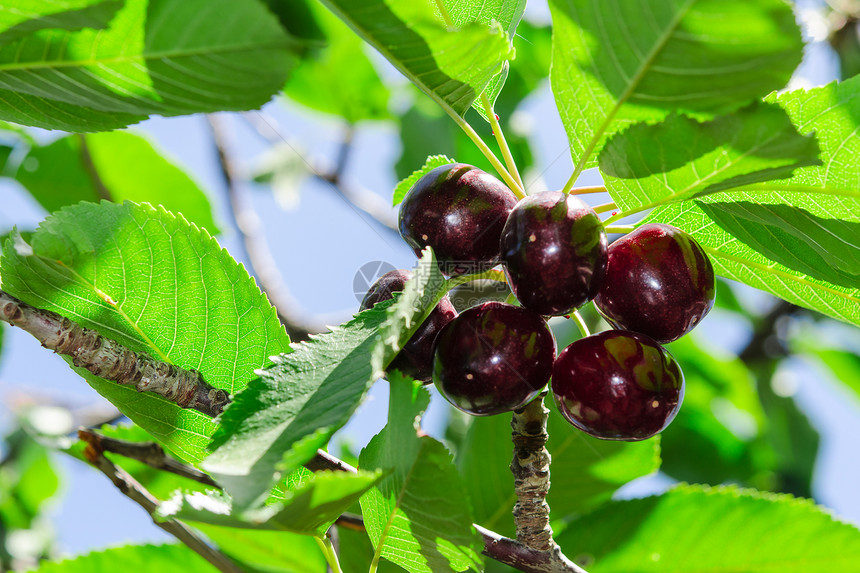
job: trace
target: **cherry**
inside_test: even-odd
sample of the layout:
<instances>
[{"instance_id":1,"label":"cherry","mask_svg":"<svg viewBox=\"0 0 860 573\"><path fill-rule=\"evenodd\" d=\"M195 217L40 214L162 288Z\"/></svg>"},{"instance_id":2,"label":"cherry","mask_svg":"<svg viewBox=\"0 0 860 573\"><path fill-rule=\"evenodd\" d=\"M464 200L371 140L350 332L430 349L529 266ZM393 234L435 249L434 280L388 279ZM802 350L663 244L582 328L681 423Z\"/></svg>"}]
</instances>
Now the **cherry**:
<instances>
[{"instance_id":1,"label":"cherry","mask_svg":"<svg viewBox=\"0 0 860 573\"><path fill-rule=\"evenodd\" d=\"M715 278L712 264L701 246L688 234L674 227L663 224L647 224L616 241L609 246L605 281L595 300L596 308L614 327L644 333L661 343L676 340L694 328L713 307L715 296Z\"/></svg>"},{"instance_id":2,"label":"cherry","mask_svg":"<svg viewBox=\"0 0 860 573\"><path fill-rule=\"evenodd\" d=\"M597 438L634 441L648 438L663 430L672 420L679 410L684 391L684 378L679 366L673 357L655 341L646 335L627 331L607 331L575 341L561 352L553 367L552 390L557 404L563 416L576 427Z\"/></svg>"},{"instance_id":3,"label":"cherry","mask_svg":"<svg viewBox=\"0 0 860 573\"><path fill-rule=\"evenodd\" d=\"M499 238L509 213L517 201L510 189L493 176L473 166L455 163L435 168L419 179L404 197L399 216L399 229L402 236L419 257L423 248L430 244L444 273L451 275L474 272L491 267L498 261Z\"/></svg>"},{"instance_id":4,"label":"cherry","mask_svg":"<svg viewBox=\"0 0 860 573\"><path fill-rule=\"evenodd\" d=\"M446 295L431 312L429 316L413 335L390 364L388 369L396 369L418 381L429 382L432 376L433 344L440 330L453 319L457 314L449 299ZM370 288L361 302L361 311L369 308L382 301L391 299L394 292L402 291L406 282L413 276L410 270L395 270L387 273L378 279Z\"/></svg>"},{"instance_id":5,"label":"cherry","mask_svg":"<svg viewBox=\"0 0 860 573\"><path fill-rule=\"evenodd\" d=\"M443 328L436 341L433 375L433 380L440 393L455 407L467 413L480 416L491 415L515 410L531 401L548 382L556 352L555 341L545 321L537 314L526 309L499 302L487 302L465 311Z\"/></svg>"},{"instance_id":6,"label":"cherry","mask_svg":"<svg viewBox=\"0 0 860 573\"><path fill-rule=\"evenodd\" d=\"M564 315L594 298L603 282L607 253L607 238L600 219L594 211L579 198L556 191L546 191L522 199L511 211L501 236L501 259L512 290L524 307L543 315Z\"/></svg>"}]
</instances>

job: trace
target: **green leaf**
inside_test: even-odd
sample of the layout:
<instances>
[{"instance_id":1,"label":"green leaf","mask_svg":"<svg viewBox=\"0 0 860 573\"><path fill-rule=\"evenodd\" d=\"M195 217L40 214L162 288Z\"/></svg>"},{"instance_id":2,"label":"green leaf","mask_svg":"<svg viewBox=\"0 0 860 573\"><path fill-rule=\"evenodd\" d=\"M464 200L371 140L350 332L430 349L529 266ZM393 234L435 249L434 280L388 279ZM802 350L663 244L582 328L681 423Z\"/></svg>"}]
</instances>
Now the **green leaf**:
<instances>
[{"instance_id":1,"label":"green leaf","mask_svg":"<svg viewBox=\"0 0 860 573\"><path fill-rule=\"evenodd\" d=\"M667 222L692 233L709 251L718 273L769 292L797 304L853 324L860 324L860 294L857 290L860 254L860 189L857 184L860 166L855 160L860 148L856 117L860 111L860 77L808 90L798 90L770 97L784 108L800 132L815 131L821 151L822 165L798 168L789 179L747 185L730 194L719 194L677 206L661 206L651 212L649 220Z\"/></svg>"},{"instance_id":2,"label":"green leaf","mask_svg":"<svg viewBox=\"0 0 860 573\"><path fill-rule=\"evenodd\" d=\"M282 471L287 473L312 457L318 448L324 446L332 434L348 421L374 381L369 355L376 342L378 329L387 317L386 310L391 303L386 300L328 333L313 336L306 342L292 345L292 353L274 357L275 365L261 372L245 391L239 394L221 416L221 425L213 441L213 452L202 465L233 497L234 505L243 509L259 501L267 494Z\"/></svg>"},{"instance_id":3,"label":"green leaf","mask_svg":"<svg viewBox=\"0 0 860 573\"><path fill-rule=\"evenodd\" d=\"M385 376L385 369L425 320L448 290L446 280L440 269L431 247L426 247L413 272L413 276L406 284L394 303L388 308L386 321L380 327L378 341L371 354L371 363L374 378Z\"/></svg>"},{"instance_id":4,"label":"green leaf","mask_svg":"<svg viewBox=\"0 0 860 573\"><path fill-rule=\"evenodd\" d=\"M324 29L327 39L327 45L312 57L304 58L289 75L284 92L289 98L310 108L338 116L350 123L355 123L362 120L378 120L389 118L388 105L390 94L370 60L364 52L365 48L364 42L336 17L318 3L314 2L309 5L316 19Z\"/></svg>"},{"instance_id":5,"label":"green leaf","mask_svg":"<svg viewBox=\"0 0 860 573\"><path fill-rule=\"evenodd\" d=\"M94 110L101 125L110 124L105 114L127 114L112 117L115 128L152 114L168 116L211 111L254 109L265 103L283 86L288 69L293 65L295 46L273 15L257 0L236 3L228 0L127 0L105 30L39 31L0 47L0 88L14 92L37 112L32 118L12 102L0 101L0 118L41 127L89 131L93 129L88 110ZM70 105L77 118L50 106L54 101Z\"/></svg>"},{"instance_id":6,"label":"green leaf","mask_svg":"<svg viewBox=\"0 0 860 573\"><path fill-rule=\"evenodd\" d=\"M603 147L606 137L634 121L661 121L671 112L687 112L707 116L729 112L784 86L802 57L802 39L790 6L781 0L651 0L621 4L596 0L550 0L553 23L552 90L571 145L572 159L577 172L596 165L596 154Z\"/></svg>"},{"instance_id":7,"label":"green leaf","mask_svg":"<svg viewBox=\"0 0 860 573\"><path fill-rule=\"evenodd\" d=\"M49 29L58 30L77 30L85 28L105 28L123 3L121 0L62 0L47 2L43 0L15 0L4 3L0 8L0 45L37 31Z\"/></svg>"},{"instance_id":8,"label":"green leaf","mask_svg":"<svg viewBox=\"0 0 860 573\"><path fill-rule=\"evenodd\" d=\"M717 571L742 571L746 573L782 572L788 570L837 571L856 571L860 555L860 532L854 526L835 520L832 515L808 500L729 487L712 488L682 485L661 496L615 502L571 524L557 540L567 555L576 556L586 562L589 573L653 572L668 573L701 573Z\"/></svg>"},{"instance_id":9,"label":"green leaf","mask_svg":"<svg viewBox=\"0 0 860 573\"><path fill-rule=\"evenodd\" d=\"M550 409L547 448L552 457L551 478L552 485L547 498L553 520L558 520L587 511L608 500L614 491L629 481L656 471L660 464L660 438L641 442L624 442L599 440L573 428L558 412L551 399L547 404ZM459 466L475 508L476 523L505 535L512 536L515 531L512 512L516 500L513 477L509 469L513 451L509 416L492 416L473 419L459 456Z\"/></svg>"},{"instance_id":10,"label":"green leaf","mask_svg":"<svg viewBox=\"0 0 860 573\"><path fill-rule=\"evenodd\" d=\"M284 489L264 507L245 511L234 511L229 496L213 491L206 493L197 492L188 494L177 492L173 499L163 504L159 510L160 517L170 517L215 525L286 531L319 537L365 492L379 482L383 476L382 472L361 471L357 473L327 472L309 473L303 480Z\"/></svg>"},{"instance_id":11,"label":"green leaf","mask_svg":"<svg viewBox=\"0 0 860 573\"><path fill-rule=\"evenodd\" d=\"M28 243L19 235L8 239L0 263L3 289L30 304L57 312L134 350L185 368L197 369L210 385L237 394L254 376L254 370L269 363L269 357L287 348L289 340L271 305L244 269L206 233L167 211L129 202L119 205L104 202L100 204L82 203L60 210L44 221ZM218 424L203 413L180 407L157 396L100 379L83 370L76 369L100 393L182 459L195 463L201 460Z\"/></svg>"},{"instance_id":12,"label":"green leaf","mask_svg":"<svg viewBox=\"0 0 860 573\"><path fill-rule=\"evenodd\" d=\"M406 194L417 181L424 175L433 169L445 165L455 163L455 160L451 159L444 155L434 155L428 157L422 167L414 172L406 178L400 181L395 187L393 197L393 205L397 205L401 203Z\"/></svg>"},{"instance_id":13,"label":"green leaf","mask_svg":"<svg viewBox=\"0 0 860 573\"><path fill-rule=\"evenodd\" d=\"M42 573L115 573L119 571L159 571L159 573L187 573L191 571L198 573L217 573L217 569L192 550L182 545L128 545L90 553L77 557L54 562L42 562L38 568L30 570Z\"/></svg>"},{"instance_id":14,"label":"green leaf","mask_svg":"<svg viewBox=\"0 0 860 573\"><path fill-rule=\"evenodd\" d=\"M480 23L490 27L498 23L503 27L512 45L516 30L526 6L526 0L444 0L443 3L454 27L461 27L473 23ZM493 77L484 90L491 104L494 104L506 81L508 74L508 65L506 62L500 71ZM477 112L486 120L488 120L483 106L479 99L472 104Z\"/></svg>"},{"instance_id":15,"label":"green leaf","mask_svg":"<svg viewBox=\"0 0 860 573\"><path fill-rule=\"evenodd\" d=\"M361 452L358 464L364 469L384 469L392 472L360 499L366 528L376 553L413 573L422 572L433 573L473 569L481 571L483 540L472 526L472 517L466 492L449 453L441 443L426 435L419 437L417 421L429 403L429 395L422 385L395 374L390 381L388 424Z\"/></svg>"},{"instance_id":16,"label":"green leaf","mask_svg":"<svg viewBox=\"0 0 860 573\"><path fill-rule=\"evenodd\" d=\"M219 230L213 219L212 208L203 190L180 168L159 153L147 139L127 132L110 132L60 138L46 146L33 148L28 155L27 168L19 169L16 178L47 211L52 212L81 201L97 202L105 192L109 199L118 203L126 200L162 205L166 210L181 214L188 220L216 235Z\"/></svg>"},{"instance_id":17,"label":"green leaf","mask_svg":"<svg viewBox=\"0 0 860 573\"><path fill-rule=\"evenodd\" d=\"M326 573L326 560L313 537L284 531L275 531L244 529L210 525L197 522L193 525L217 545L220 551L236 562L248 573ZM341 549L341 559L347 558Z\"/></svg>"},{"instance_id":18,"label":"green leaf","mask_svg":"<svg viewBox=\"0 0 860 573\"><path fill-rule=\"evenodd\" d=\"M622 210L636 212L661 204L688 199L749 184L790 176L797 167L820 165L818 145L814 137L799 134L784 111L777 105L760 103L704 123L673 113L664 122L655 125L637 124L618 134L608 141L599 158L601 172L611 196Z\"/></svg>"},{"instance_id":19,"label":"green leaf","mask_svg":"<svg viewBox=\"0 0 860 573\"><path fill-rule=\"evenodd\" d=\"M501 68L503 63L513 55L510 43L500 24L490 27L480 23L471 23L456 29L449 29L435 13L430 4L425 2L400 2L393 0L324 0L325 4L396 67L402 73L419 88L445 109L462 116Z\"/></svg>"}]
</instances>

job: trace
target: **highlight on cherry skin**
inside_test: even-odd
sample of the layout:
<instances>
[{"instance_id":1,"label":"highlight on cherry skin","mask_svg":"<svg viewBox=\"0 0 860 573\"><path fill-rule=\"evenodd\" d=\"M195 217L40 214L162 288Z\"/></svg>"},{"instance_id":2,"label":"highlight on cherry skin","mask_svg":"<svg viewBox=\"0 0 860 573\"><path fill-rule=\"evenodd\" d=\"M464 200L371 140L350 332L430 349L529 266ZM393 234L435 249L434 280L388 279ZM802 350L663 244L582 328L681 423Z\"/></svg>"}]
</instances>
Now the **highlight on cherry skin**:
<instances>
[{"instance_id":1,"label":"highlight on cherry skin","mask_svg":"<svg viewBox=\"0 0 860 573\"><path fill-rule=\"evenodd\" d=\"M597 310L613 327L647 334L660 343L671 342L690 332L708 313L714 304L716 290L714 270L711 261L700 245L688 234L672 226L663 224L646 224L609 245L604 283L594 300Z\"/></svg>"},{"instance_id":2,"label":"highlight on cherry skin","mask_svg":"<svg viewBox=\"0 0 860 573\"><path fill-rule=\"evenodd\" d=\"M418 381L429 383L432 377L433 344L441 329L456 317L457 313L447 295L440 301L389 365L390 370L396 369ZM361 302L360 310L368 309L380 302L391 299L394 293L402 291L413 274L410 270L395 270L387 273L378 279L370 288Z\"/></svg>"},{"instance_id":3,"label":"highlight on cherry skin","mask_svg":"<svg viewBox=\"0 0 860 573\"><path fill-rule=\"evenodd\" d=\"M502 233L500 244L501 257L509 285L522 306L543 315L562 315L567 314L594 298L603 283L607 256L607 237L600 219L594 211L578 197L557 191L545 191L522 199L511 211Z\"/></svg>"},{"instance_id":4,"label":"highlight on cherry skin","mask_svg":"<svg viewBox=\"0 0 860 573\"><path fill-rule=\"evenodd\" d=\"M509 213L518 200L509 188L495 177L471 165L455 163L435 168L419 179L406 194L401 205L399 216L399 228L401 235L419 257L426 246L432 247L443 272L449 276L485 270L497 264L499 257L499 239Z\"/></svg>"},{"instance_id":5,"label":"highlight on cherry skin","mask_svg":"<svg viewBox=\"0 0 860 573\"><path fill-rule=\"evenodd\" d=\"M436 341L433 368L433 382L441 394L456 408L473 415L484 416L513 411L527 404L544 388L549 380L556 353L555 339L542 316L523 308L499 302L487 302L466 310L444 327Z\"/></svg>"},{"instance_id":6,"label":"highlight on cherry skin","mask_svg":"<svg viewBox=\"0 0 860 573\"><path fill-rule=\"evenodd\" d=\"M591 435L600 439L635 441L646 439L664 430L674 418L680 408L684 392L684 379L680 367L671 354L646 335L622 330L610 330L577 340L562 351L554 364L551 387L556 402L562 415L574 426Z\"/></svg>"}]
</instances>

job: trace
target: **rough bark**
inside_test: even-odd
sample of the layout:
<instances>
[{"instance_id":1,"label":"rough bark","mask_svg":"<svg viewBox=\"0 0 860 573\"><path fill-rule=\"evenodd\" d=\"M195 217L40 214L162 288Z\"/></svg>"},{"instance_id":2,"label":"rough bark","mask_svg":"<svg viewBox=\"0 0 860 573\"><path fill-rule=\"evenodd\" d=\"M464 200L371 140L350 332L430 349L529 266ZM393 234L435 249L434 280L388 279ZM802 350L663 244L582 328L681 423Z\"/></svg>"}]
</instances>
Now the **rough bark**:
<instances>
[{"instance_id":1,"label":"rough bark","mask_svg":"<svg viewBox=\"0 0 860 573\"><path fill-rule=\"evenodd\" d=\"M551 457L545 446L548 438L546 427L549 410L544 406L542 395L514 413L511 424L514 447L513 459L510 467L514 477L517 501L513 510L516 526L516 536L518 541L529 548L538 551L550 551L556 548L549 518L549 506L545 500L550 486L550 467Z\"/></svg>"},{"instance_id":2,"label":"rough bark","mask_svg":"<svg viewBox=\"0 0 860 573\"><path fill-rule=\"evenodd\" d=\"M83 368L104 379L120 384L134 386L139 392L151 392L161 396L183 408L194 409L213 417L219 415L230 398L224 390L214 388L204 381L200 373L154 359L142 353L132 351L92 330L85 328L54 312L35 308L13 297L4 291L0 291L0 320L21 328L35 337L45 347L59 354L69 356L75 366Z\"/></svg>"}]
</instances>

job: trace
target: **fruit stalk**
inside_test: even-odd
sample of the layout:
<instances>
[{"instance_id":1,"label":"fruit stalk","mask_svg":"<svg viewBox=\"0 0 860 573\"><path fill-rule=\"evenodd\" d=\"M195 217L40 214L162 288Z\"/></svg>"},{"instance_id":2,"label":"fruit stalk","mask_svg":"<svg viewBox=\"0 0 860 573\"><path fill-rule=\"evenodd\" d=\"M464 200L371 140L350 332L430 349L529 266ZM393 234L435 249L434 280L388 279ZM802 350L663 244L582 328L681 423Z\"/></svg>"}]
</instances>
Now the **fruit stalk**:
<instances>
[{"instance_id":1,"label":"fruit stalk","mask_svg":"<svg viewBox=\"0 0 860 573\"><path fill-rule=\"evenodd\" d=\"M546 429L549 411L544 404L545 392L524 407L514 412L511 424L514 447L513 459L510 467L514 476L517 501L513 511L516 527L516 540L529 548L538 551L549 551L555 548L549 518L550 508L545 499L550 487L550 468L551 456L545 447L548 437Z\"/></svg>"},{"instance_id":2,"label":"fruit stalk","mask_svg":"<svg viewBox=\"0 0 860 573\"><path fill-rule=\"evenodd\" d=\"M154 359L144 354L127 349L117 342L104 337L95 331L81 326L53 312L33 307L0 290L0 320L21 328L35 337L44 347L71 358L74 365L85 369L102 378L121 384L134 386L137 390L155 393L182 407L196 410L213 417L221 413L230 398L225 391L214 388L204 381L200 373Z\"/></svg>"}]
</instances>

